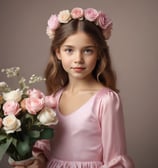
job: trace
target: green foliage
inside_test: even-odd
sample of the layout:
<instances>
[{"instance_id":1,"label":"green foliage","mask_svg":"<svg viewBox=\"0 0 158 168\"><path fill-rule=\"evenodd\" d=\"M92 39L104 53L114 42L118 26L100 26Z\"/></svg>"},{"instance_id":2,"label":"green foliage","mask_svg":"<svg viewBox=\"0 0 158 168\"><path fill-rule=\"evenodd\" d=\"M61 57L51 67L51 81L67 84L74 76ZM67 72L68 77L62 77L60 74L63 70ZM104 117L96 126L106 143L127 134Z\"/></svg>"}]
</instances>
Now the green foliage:
<instances>
[{"instance_id":1,"label":"green foliage","mask_svg":"<svg viewBox=\"0 0 158 168\"><path fill-rule=\"evenodd\" d=\"M0 160L1 160L3 156L6 152L8 148L12 142L13 139L12 138L8 138L0 135L0 140L5 142L3 143L1 143L0 146Z\"/></svg>"}]
</instances>

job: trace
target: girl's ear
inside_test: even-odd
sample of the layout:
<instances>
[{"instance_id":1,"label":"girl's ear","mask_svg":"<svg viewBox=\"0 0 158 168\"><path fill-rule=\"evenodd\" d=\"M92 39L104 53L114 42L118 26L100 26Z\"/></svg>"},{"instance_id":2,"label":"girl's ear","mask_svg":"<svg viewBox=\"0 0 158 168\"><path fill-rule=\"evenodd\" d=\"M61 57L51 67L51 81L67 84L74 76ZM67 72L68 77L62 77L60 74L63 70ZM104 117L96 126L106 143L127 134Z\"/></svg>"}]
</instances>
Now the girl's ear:
<instances>
[{"instance_id":1,"label":"girl's ear","mask_svg":"<svg viewBox=\"0 0 158 168\"><path fill-rule=\"evenodd\" d=\"M61 60L60 51L59 49L56 49L55 53L56 51L56 55L57 59Z\"/></svg>"}]
</instances>

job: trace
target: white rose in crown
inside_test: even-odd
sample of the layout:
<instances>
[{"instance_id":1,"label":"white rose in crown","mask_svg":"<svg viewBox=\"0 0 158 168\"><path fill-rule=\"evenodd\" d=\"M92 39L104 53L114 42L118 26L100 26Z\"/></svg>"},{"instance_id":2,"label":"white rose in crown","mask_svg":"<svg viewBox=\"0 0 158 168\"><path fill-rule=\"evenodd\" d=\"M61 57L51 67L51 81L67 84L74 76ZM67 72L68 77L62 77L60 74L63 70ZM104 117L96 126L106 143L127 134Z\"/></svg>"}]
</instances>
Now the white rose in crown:
<instances>
[{"instance_id":1,"label":"white rose in crown","mask_svg":"<svg viewBox=\"0 0 158 168\"><path fill-rule=\"evenodd\" d=\"M19 102L21 100L23 92L22 94L22 91L19 89L15 89L17 90L11 90L13 91L3 93L3 99L6 101L14 101Z\"/></svg>"},{"instance_id":2,"label":"white rose in crown","mask_svg":"<svg viewBox=\"0 0 158 168\"><path fill-rule=\"evenodd\" d=\"M12 133L16 131L21 131L21 127L20 129L21 124L20 120L16 118L12 113L11 115L9 115L4 118L3 119L2 123L4 127L3 128L7 134Z\"/></svg>"},{"instance_id":3,"label":"white rose in crown","mask_svg":"<svg viewBox=\"0 0 158 168\"><path fill-rule=\"evenodd\" d=\"M54 125L58 123L58 122L55 111L51 108L45 107L38 115L37 117L40 122L44 125Z\"/></svg>"},{"instance_id":4,"label":"white rose in crown","mask_svg":"<svg viewBox=\"0 0 158 168\"><path fill-rule=\"evenodd\" d=\"M58 19L60 23L68 23L72 18L71 19L71 14L69 10L62 10L64 11L60 11L58 15Z\"/></svg>"}]
</instances>

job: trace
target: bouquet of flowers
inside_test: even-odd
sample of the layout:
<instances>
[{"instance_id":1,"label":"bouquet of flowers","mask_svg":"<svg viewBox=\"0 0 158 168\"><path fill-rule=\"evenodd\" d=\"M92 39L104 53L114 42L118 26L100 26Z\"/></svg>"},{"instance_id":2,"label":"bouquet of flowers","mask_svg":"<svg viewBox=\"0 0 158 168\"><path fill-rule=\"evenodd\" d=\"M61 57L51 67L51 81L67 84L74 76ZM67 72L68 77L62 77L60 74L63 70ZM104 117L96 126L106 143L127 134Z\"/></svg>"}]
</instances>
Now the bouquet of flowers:
<instances>
[{"instance_id":1,"label":"bouquet of flowers","mask_svg":"<svg viewBox=\"0 0 158 168\"><path fill-rule=\"evenodd\" d=\"M42 92L34 88L30 89L30 85L37 82L46 80L40 76L32 75L29 79L28 84L25 78L20 76L20 67L11 67L13 68L2 69L2 72L9 78L14 77L18 77L18 89L12 90L5 81L0 82L0 161L6 152L13 160L18 161L25 160L32 157L32 152L33 146L37 140L45 139L49 139L53 137L53 129L49 126L57 124L58 121L54 109L56 105L55 99L51 95L47 96Z\"/></svg>"}]
</instances>

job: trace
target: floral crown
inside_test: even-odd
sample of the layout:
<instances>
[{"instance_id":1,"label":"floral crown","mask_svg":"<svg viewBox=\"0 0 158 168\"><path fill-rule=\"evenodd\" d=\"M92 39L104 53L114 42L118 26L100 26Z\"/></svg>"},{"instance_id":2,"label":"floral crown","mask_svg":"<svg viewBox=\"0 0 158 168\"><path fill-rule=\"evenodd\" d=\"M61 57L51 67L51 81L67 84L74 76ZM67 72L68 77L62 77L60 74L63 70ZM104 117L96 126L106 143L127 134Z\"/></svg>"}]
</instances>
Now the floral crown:
<instances>
[{"instance_id":1,"label":"floral crown","mask_svg":"<svg viewBox=\"0 0 158 168\"><path fill-rule=\"evenodd\" d=\"M102 29L103 33L104 36L106 40L110 38L111 34L112 27L112 23L111 19L108 18L106 14L101 11L97 11L96 9L92 8L83 9L78 7L75 8L74 7L71 11L69 10L64 10L60 11L56 16L56 14L52 14L48 20L47 25L46 33L50 39L53 39L55 34L55 31L59 28L61 24L65 24L74 19L84 20L84 19L94 23Z\"/></svg>"}]
</instances>

